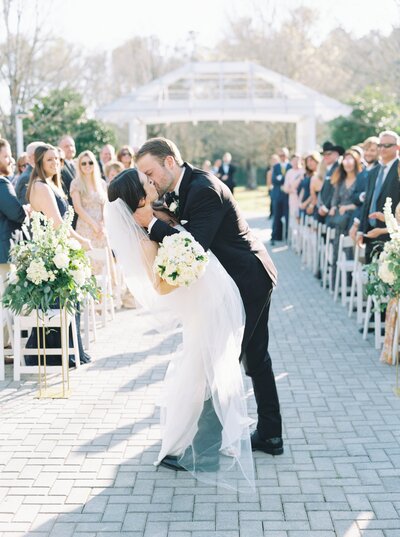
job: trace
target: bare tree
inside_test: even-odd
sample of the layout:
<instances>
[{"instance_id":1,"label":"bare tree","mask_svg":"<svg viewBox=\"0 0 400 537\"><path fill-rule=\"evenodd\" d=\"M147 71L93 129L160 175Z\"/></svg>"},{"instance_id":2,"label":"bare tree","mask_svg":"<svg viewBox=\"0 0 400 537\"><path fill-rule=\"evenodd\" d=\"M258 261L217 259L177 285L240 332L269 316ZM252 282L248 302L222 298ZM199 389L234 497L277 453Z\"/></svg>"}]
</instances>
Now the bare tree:
<instances>
[{"instance_id":1,"label":"bare tree","mask_svg":"<svg viewBox=\"0 0 400 537\"><path fill-rule=\"evenodd\" d=\"M0 121L2 133L7 137L15 148L16 130L16 116L31 107L37 97L51 89L63 87L77 78L74 70L74 58L76 54L73 48L60 39L56 39L47 29L49 25L46 17L51 11L51 5L47 1L45 5L42 0L0 0L0 84L6 92L7 97L0 105Z\"/></svg>"}]
</instances>

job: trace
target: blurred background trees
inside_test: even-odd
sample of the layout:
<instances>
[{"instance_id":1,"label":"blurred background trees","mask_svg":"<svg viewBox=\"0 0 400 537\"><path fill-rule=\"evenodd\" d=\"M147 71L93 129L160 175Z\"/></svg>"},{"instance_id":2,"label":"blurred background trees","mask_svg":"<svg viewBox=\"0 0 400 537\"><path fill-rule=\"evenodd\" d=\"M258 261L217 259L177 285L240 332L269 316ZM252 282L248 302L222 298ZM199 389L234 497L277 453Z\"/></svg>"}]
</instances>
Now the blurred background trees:
<instances>
[{"instance_id":1,"label":"blurred background trees","mask_svg":"<svg viewBox=\"0 0 400 537\"><path fill-rule=\"evenodd\" d=\"M127 142L127 129L124 125L108 126L92 118L96 108L194 59L201 61L253 61L302 83L320 92L352 105L354 110L349 118L338 118L329 124L318 126L318 138L320 143L330 138L335 142L348 147L383 129L399 129L400 93L400 27L394 27L389 35L384 36L374 31L362 37L355 37L341 28L335 28L322 40L319 34L319 13L304 6L289 12L285 21L278 24L268 2L260 2L257 16L228 19L219 43L211 48L197 46L195 36L190 32L186 44L168 48L155 36L135 36L111 51L88 52L58 38L47 27L43 15L28 16L25 8L32 0L0 0L0 133L15 145L15 115L20 111L31 116L24 120L25 143L35 138L55 142L61 133L68 132L76 138L79 148L89 146L96 151L105 141L119 145ZM159 125L149 127L149 134L162 134L175 139L186 159L198 164L207 158L212 161L226 151L230 151L239 167L243 182L258 169L258 181L264 181L264 171L270 156L281 144L294 148L295 135L293 125L227 122L222 124L214 123ZM37 4L48 4L48 0L35 0ZM35 13L45 13L44 9L37 9Z\"/></svg>"}]
</instances>

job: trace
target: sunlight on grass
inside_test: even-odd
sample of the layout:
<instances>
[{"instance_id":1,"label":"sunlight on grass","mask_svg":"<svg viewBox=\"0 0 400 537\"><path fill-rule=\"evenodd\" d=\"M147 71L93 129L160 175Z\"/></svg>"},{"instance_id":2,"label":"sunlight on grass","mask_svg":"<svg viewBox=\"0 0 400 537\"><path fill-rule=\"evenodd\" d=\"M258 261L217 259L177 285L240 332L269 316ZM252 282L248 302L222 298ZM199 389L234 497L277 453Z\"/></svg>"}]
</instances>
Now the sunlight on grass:
<instances>
[{"instance_id":1,"label":"sunlight on grass","mask_svg":"<svg viewBox=\"0 0 400 537\"><path fill-rule=\"evenodd\" d=\"M260 186L255 190L249 190L244 187L236 187L234 193L235 191L235 197L242 211L245 212L259 213L267 216L269 213L269 209L270 199L267 195L267 190L265 186Z\"/></svg>"}]
</instances>

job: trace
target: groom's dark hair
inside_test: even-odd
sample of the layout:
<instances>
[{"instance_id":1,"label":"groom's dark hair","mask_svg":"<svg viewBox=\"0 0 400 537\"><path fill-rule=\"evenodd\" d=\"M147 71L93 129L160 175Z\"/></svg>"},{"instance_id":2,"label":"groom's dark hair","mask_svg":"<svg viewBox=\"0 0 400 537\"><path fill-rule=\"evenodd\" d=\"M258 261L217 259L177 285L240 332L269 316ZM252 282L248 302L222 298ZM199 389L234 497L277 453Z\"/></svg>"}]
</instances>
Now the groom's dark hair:
<instances>
[{"instance_id":1,"label":"groom's dark hair","mask_svg":"<svg viewBox=\"0 0 400 537\"><path fill-rule=\"evenodd\" d=\"M163 165L166 157L168 156L172 156L180 167L183 165L183 160L179 151L175 143L168 139L161 137L155 137L157 138L152 138L145 142L135 154L135 160L136 162L142 157L147 154L154 156L158 160L161 165Z\"/></svg>"},{"instance_id":2,"label":"groom's dark hair","mask_svg":"<svg viewBox=\"0 0 400 537\"><path fill-rule=\"evenodd\" d=\"M123 200L134 213L139 205L140 200L146 198L146 193L144 187L136 169L131 168L120 172L110 183L108 189L108 198L110 202L117 200L119 198Z\"/></svg>"}]
</instances>

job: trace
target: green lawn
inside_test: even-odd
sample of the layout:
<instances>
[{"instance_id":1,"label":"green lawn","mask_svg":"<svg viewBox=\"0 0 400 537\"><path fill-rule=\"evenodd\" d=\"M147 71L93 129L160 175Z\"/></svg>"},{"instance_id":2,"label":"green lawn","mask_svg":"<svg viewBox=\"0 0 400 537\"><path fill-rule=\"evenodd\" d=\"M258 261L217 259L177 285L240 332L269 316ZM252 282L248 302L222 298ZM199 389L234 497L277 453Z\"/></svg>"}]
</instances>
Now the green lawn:
<instances>
[{"instance_id":1,"label":"green lawn","mask_svg":"<svg viewBox=\"0 0 400 537\"><path fill-rule=\"evenodd\" d=\"M269 206L270 200L267 196L267 190L265 186L260 186L255 190L249 190L244 187L235 187L235 197L242 211L247 212L258 212L265 215L269 214Z\"/></svg>"}]
</instances>

